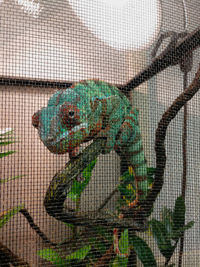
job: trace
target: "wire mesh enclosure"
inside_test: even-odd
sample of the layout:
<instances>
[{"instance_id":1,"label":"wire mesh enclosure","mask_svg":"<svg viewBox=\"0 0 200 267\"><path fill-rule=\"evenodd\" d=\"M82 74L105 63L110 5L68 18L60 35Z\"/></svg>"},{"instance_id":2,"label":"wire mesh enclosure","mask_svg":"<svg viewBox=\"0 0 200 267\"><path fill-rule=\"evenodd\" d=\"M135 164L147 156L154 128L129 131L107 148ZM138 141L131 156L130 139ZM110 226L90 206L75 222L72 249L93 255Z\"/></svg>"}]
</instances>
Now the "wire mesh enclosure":
<instances>
[{"instance_id":1,"label":"wire mesh enclosure","mask_svg":"<svg viewBox=\"0 0 200 267\"><path fill-rule=\"evenodd\" d=\"M200 10L199 0L162 1L120 0L61 0L0 0L0 116L0 187L0 266L130 266L159 267L163 266L194 267L200 266L199 198L200 126L200 113L198 93L200 86L199 52L200 38L199 18Z\"/></svg>"}]
</instances>

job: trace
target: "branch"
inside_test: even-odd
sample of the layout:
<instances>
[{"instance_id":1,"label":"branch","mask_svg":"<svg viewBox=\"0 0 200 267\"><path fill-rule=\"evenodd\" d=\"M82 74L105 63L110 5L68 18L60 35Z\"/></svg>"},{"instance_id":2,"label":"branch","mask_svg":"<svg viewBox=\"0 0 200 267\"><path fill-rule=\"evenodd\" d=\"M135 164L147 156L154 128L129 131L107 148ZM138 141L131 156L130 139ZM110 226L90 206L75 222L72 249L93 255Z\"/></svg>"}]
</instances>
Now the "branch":
<instances>
[{"instance_id":1,"label":"branch","mask_svg":"<svg viewBox=\"0 0 200 267\"><path fill-rule=\"evenodd\" d=\"M176 117L177 114L184 105L199 91L200 87L200 66L192 82L188 88L176 98L176 99L163 115L158 125L156 132L155 150L156 154L156 166L155 179L151 191L142 205L141 209L138 214L139 217L142 214L147 216L152 208L155 201L158 195L162 188L163 184L163 179L166 160L165 145L164 145L166 134L167 128L172 120Z\"/></svg>"},{"instance_id":2,"label":"branch","mask_svg":"<svg viewBox=\"0 0 200 267\"><path fill-rule=\"evenodd\" d=\"M101 153L105 143L105 139L95 139L92 144L87 147L84 151L75 158L71 160L66 164L65 169L56 174L51 182L46 194L44 202L44 205L48 214L53 217L60 221L80 226L95 227L101 225L108 227L115 228L130 228L137 231L144 231L145 227L144 223L142 222L131 219L132 220L121 220L113 216L111 216L102 211L102 212L97 211L85 213L83 217L83 213L70 212L69 210L64 210L64 202L66 198L68 192L70 191L71 185L76 176L83 171L93 159L98 157Z\"/></svg>"},{"instance_id":3,"label":"branch","mask_svg":"<svg viewBox=\"0 0 200 267\"><path fill-rule=\"evenodd\" d=\"M179 63L182 57L191 52L200 46L200 28L198 28L195 30L187 36L174 47L172 45L171 49L165 51L165 53L161 53L161 55L154 59L152 63L146 68L141 72L138 74L125 85L123 86L118 86L119 89L125 92L130 91L160 72L168 67Z\"/></svg>"},{"instance_id":4,"label":"branch","mask_svg":"<svg viewBox=\"0 0 200 267\"><path fill-rule=\"evenodd\" d=\"M98 267L107 266L107 265L111 259L115 254L114 253L114 248L113 243L110 247L105 253L98 261L98 262L94 264L94 267Z\"/></svg>"},{"instance_id":5,"label":"branch","mask_svg":"<svg viewBox=\"0 0 200 267\"><path fill-rule=\"evenodd\" d=\"M166 162L165 145L164 145L167 128L170 122L174 119L181 108L193 97L200 87L200 68L199 68L191 85L181 94L177 98L169 108L163 115L158 125L156 132L156 142L155 146L156 156L156 166L155 179L152 188L145 201L141 203L140 209L136 210L133 208L127 207L121 211L124 216L123 220L116 219L115 217L109 217L105 214L95 211L89 213L89 216L77 215L77 213L68 211L64 211L64 201L74 179L93 159L98 157L102 150L105 140L101 139L97 139L80 154L74 159L68 162L64 170L55 175L47 191L46 196L44 201L44 205L48 214L63 222L81 226L94 227L98 225L102 225L114 228L131 228L137 231L141 231L145 229L144 220L149 214L158 195L162 188L164 172ZM132 220L126 220L125 218L132 218Z\"/></svg>"},{"instance_id":6,"label":"branch","mask_svg":"<svg viewBox=\"0 0 200 267\"><path fill-rule=\"evenodd\" d=\"M26 262L24 261L12 252L11 250L1 243L0 244L0 266L10 266L9 263L10 263L14 266L24 266L29 267L30 265Z\"/></svg>"},{"instance_id":7,"label":"branch","mask_svg":"<svg viewBox=\"0 0 200 267\"><path fill-rule=\"evenodd\" d=\"M57 246L57 243L51 242L47 237L34 222L33 218L32 217L28 211L28 210L24 208L19 211L24 216L28 222L30 226L40 237L45 243L50 245L53 246Z\"/></svg>"}]
</instances>

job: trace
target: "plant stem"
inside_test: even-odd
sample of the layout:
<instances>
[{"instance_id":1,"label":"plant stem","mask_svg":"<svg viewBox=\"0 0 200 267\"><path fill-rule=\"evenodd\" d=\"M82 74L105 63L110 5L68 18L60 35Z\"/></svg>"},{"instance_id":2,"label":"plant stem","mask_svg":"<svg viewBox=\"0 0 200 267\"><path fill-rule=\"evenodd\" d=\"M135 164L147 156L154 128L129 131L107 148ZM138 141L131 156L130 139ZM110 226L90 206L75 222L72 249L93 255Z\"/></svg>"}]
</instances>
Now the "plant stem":
<instances>
[{"instance_id":1,"label":"plant stem","mask_svg":"<svg viewBox=\"0 0 200 267\"><path fill-rule=\"evenodd\" d=\"M153 204L162 188L163 184L163 178L166 162L165 143L164 145L166 133L169 123L174 119L181 108L199 91L200 87L200 65L192 82L183 93L181 93L167 110L163 115L159 123L158 122L158 127L156 131L156 140L155 144L156 158L156 169L154 182L151 190L146 199L142 204L141 210L137 212L137 215L140 216L143 214L144 216L148 215L153 206Z\"/></svg>"},{"instance_id":2,"label":"plant stem","mask_svg":"<svg viewBox=\"0 0 200 267\"><path fill-rule=\"evenodd\" d=\"M182 184L182 197L185 203L186 184L187 182L187 104L184 105L183 131L182 142L183 160L183 167ZM182 265L182 260L184 245L184 231L180 240L179 260L178 267L181 267ZM187 87L188 73L186 70L183 75L183 85L184 91L185 91Z\"/></svg>"},{"instance_id":3,"label":"plant stem","mask_svg":"<svg viewBox=\"0 0 200 267\"><path fill-rule=\"evenodd\" d=\"M57 246L57 243L55 243L49 240L45 234L40 230L39 226L35 224L33 219L31 215L30 214L27 209L23 208L25 209L21 209L19 212L25 217L28 222L30 226L40 237L45 243L50 245L53 246Z\"/></svg>"}]
</instances>

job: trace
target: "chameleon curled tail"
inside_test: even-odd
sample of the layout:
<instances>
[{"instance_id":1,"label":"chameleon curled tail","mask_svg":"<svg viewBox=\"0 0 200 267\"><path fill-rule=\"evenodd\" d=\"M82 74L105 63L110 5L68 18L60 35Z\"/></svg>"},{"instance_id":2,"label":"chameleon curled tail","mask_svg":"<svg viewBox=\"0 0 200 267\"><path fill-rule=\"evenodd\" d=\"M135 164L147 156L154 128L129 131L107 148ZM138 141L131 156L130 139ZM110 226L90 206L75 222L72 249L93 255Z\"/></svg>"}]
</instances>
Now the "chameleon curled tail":
<instances>
[{"instance_id":1,"label":"chameleon curled tail","mask_svg":"<svg viewBox=\"0 0 200 267\"><path fill-rule=\"evenodd\" d=\"M135 174L135 182L137 194L136 201L145 199L148 187L147 182L147 169L146 162L142 145L142 140L138 120L138 111L132 107L126 96L117 88L103 81L88 80L76 83L69 88L55 92L50 98L46 107L33 114L32 121L33 126L37 128L41 140L46 147L52 152L58 154L62 154L68 152L72 155L76 154L77 148L80 144L96 138L103 138L107 140L103 149L103 153L108 153L113 149L122 157L126 157L128 164L133 167Z\"/></svg>"}]
</instances>

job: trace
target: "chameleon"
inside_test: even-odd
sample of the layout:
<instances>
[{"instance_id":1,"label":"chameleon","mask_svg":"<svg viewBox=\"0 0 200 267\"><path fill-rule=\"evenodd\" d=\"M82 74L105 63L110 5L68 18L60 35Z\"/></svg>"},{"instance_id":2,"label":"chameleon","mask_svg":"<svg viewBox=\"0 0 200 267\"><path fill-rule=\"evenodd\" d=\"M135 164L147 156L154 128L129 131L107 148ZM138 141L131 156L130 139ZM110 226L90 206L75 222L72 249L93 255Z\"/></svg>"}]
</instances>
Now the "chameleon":
<instances>
[{"instance_id":1,"label":"chameleon","mask_svg":"<svg viewBox=\"0 0 200 267\"><path fill-rule=\"evenodd\" d=\"M57 154L69 153L70 157L76 156L80 145L96 138L105 138L105 145L102 149L103 154L109 153L113 150L121 157L125 157L129 165L133 168L135 176L136 196L135 203L146 198L148 186L147 179L147 168L142 141L138 118L138 110L132 106L128 98L115 86L103 81L97 80L85 80L73 84L71 87L57 91L52 95L48 101L47 106L36 112L32 117L32 124L38 131L40 139L50 152Z\"/></svg>"}]
</instances>

